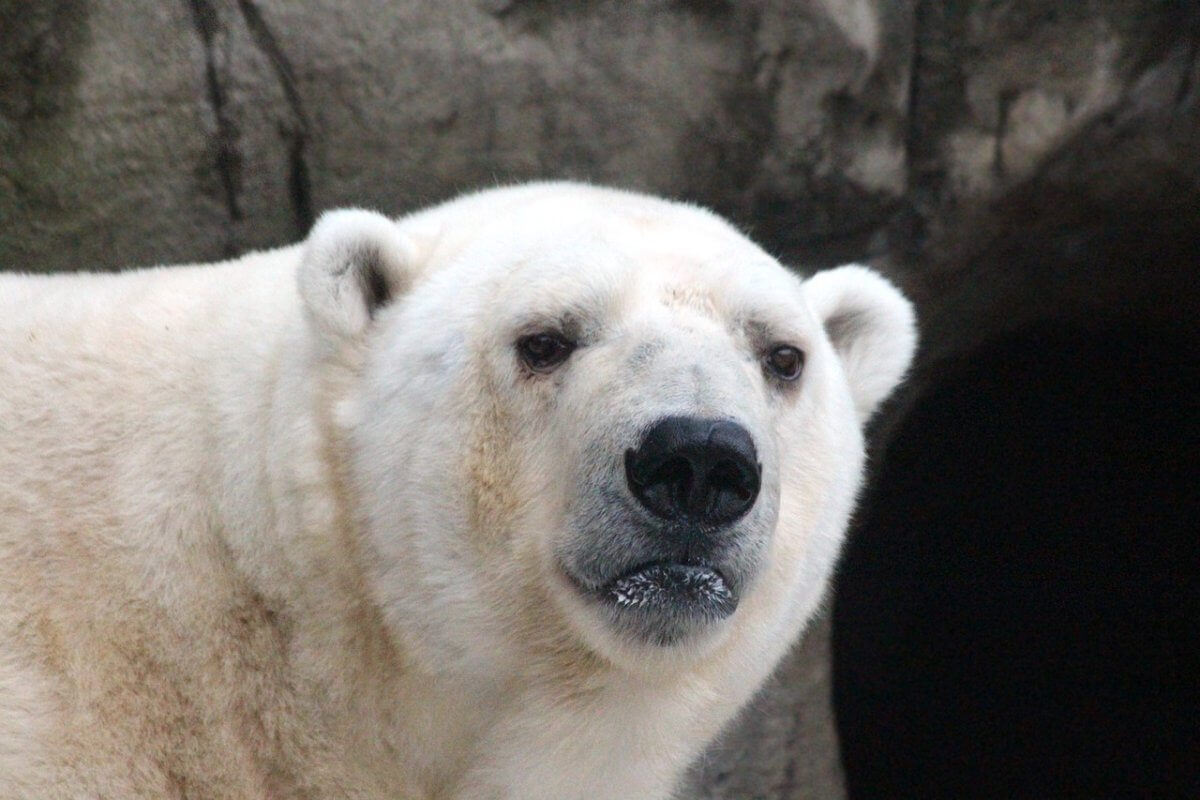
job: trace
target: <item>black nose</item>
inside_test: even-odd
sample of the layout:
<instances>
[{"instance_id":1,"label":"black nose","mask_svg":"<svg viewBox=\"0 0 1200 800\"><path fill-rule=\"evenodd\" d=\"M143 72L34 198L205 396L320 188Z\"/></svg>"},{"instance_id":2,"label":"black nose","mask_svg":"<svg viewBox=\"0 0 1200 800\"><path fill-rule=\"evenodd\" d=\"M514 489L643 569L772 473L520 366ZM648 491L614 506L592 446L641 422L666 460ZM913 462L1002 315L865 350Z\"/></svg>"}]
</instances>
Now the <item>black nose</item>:
<instances>
[{"instance_id":1,"label":"black nose","mask_svg":"<svg viewBox=\"0 0 1200 800\"><path fill-rule=\"evenodd\" d=\"M761 471L752 437L743 427L732 421L683 417L667 417L655 424L645 435L638 447L627 451L625 461L628 486L639 502L655 514L673 521L684 520L716 525L732 522L751 508L759 492Z\"/></svg>"}]
</instances>

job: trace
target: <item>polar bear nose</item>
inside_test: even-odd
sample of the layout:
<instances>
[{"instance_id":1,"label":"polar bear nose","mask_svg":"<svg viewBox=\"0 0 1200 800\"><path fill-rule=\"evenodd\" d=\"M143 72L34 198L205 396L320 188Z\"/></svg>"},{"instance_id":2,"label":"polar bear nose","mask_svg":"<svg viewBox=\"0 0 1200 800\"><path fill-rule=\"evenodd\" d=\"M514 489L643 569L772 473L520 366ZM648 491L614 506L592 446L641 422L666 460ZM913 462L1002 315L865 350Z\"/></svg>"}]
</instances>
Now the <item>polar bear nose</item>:
<instances>
[{"instance_id":1,"label":"polar bear nose","mask_svg":"<svg viewBox=\"0 0 1200 800\"><path fill-rule=\"evenodd\" d=\"M654 514L672 521L684 520L712 525L726 525L746 513L754 503L760 488L761 471L753 439L747 430L733 421L685 417L665 417L647 431L638 447L627 451L625 459L627 484L638 501Z\"/></svg>"}]
</instances>

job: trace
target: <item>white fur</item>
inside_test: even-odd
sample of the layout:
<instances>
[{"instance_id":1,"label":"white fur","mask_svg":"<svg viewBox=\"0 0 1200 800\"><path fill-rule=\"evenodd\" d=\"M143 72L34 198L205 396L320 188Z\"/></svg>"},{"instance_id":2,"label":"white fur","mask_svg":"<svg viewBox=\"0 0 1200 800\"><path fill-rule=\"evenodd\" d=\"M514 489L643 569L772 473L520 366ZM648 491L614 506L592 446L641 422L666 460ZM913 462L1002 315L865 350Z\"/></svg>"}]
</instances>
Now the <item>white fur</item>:
<instances>
[{"instance_id":1,"label":"white fur","mask_svg":"<svg viewBox=\"0 0 1200 800\"><path fill-rule=\"evenodd\" d=\"M326 213L320 218L308 237L298 274L298 283L314 322L330 337L340 339L359 336L366 328L373 313L369 301L361 295L369 272L374 272L393 296L402 294L412 279L413 246L392 221L372 212L356 209L344 209Z\"/></svg>"},{"instance_id":2,"label":"white fur","mask_svg":"<svg viewBox=\"0 0 1200 800\"><path fill-rule=\"evenodd\" d=\"M717 217L698 209L632 194L569 184L540 184L473 195L394 222L360 210L323 216L306 243L217 265L67 277L0 276L0 651L0 798L153 797L323 797L491 800L666 798L680 774L770 673L819 603L862 478L861 422L904 374L914 345L911 309L889 284L863 268L847 268L800 281ZM619 452L638 424L679 412L733 417L754 434L765 475L755 518L767 533L760 568L733 615L696 640L668 648L623 639L575 594L556 565L564 548L589 546L572 533L583 465ZM580 325L587 342L552 376L523 375L512 346L516 336L566 315ZM777 339L803 348L808 360L799 383L782 391L765 376L759 350ZM391 301L381 305L364 270L375 270ZM831 343L823 325L853 314Z\"/></svg>"},{"instance_id":3,"label":"white fur","mask_svg":"<svg viewBox=\"0 0 1200 800\"><path fill-rule=\"evenodd\" d=\"M807 298L817 317L828 327L832 322L834 329L830 333L840 357L861 417L865 421L891 392L906 372L916 346L916 322L912 307L885 278L861 265L847 265L814 275L808 283Z\"/></svg>"}]
</instances>

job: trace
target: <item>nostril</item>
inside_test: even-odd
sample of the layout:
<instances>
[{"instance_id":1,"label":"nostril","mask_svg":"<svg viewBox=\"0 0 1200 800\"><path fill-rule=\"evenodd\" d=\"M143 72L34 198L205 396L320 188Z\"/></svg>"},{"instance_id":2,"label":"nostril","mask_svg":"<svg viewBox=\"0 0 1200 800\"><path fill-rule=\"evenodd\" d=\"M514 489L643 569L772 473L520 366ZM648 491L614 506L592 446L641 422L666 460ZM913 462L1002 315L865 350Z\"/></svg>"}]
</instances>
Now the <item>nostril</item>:
<instances>
[{"instance_id":1,"label":"nostril","mask_svg":"<svg viewBox=\"0 0 1200 800\"><path fill-rule=\"evenodd\" d=\"M673 417L662 420L648 431L638 448L626 451L627 482L633 495L651 512L671 520L687 520L707 524L726 524L741 516L753 505L759 490L761 470L757 462L753 440L745 429L731 421Z\"/></svg>"},{"instance_id":2,"label":"nostril","mask_svg":"<svg viewBox=\"0 0 1200 800\"><path fill-rule=\"evenodd\" d=\"M747 510L757 496L759 485L757 470L750 471L746 465L730 459L721 459L710 470L706 480L710 502L707 516L715 520L731 520L739 516Z\"/></svg>"},{"instance_id":3,"label":"nostril","mask_svg":"<svg viewBox=\"0 0 1200 800\"><path fill-rule=\"evenodd\" d=\"M687 460L681 457L675 457L641 470L642 475L634 474L634 480L641 485L647 486L659 484L669 484L690 483L693 472L691 465Z\"/></svg>"},{"instance_id":4,"label":"nostril","mask_svg":"<svg viewBox=\"0 0 1200 800\"><path fill-rule=\"evenodd\" d=\"M646 494L653 502L653 507L660 512L669 511L671 507L685 506L689 504L694 483L694 475L692 467L686 459L679 457L669 459L652 472L647 484Z\"/></svg>"},{"instance_id":5,"label":"nostril","mask_svg":"<svg viewBox=\"0 0 1200 800\"><path fill-rule=\"evenodd\" d=\"M754 493L751 488L750 476L730 460L722 460L715 465L708 475L709 482L715 490L729 492L739 499L745 501L751 499Z\"/></svg>"}]
</instances>

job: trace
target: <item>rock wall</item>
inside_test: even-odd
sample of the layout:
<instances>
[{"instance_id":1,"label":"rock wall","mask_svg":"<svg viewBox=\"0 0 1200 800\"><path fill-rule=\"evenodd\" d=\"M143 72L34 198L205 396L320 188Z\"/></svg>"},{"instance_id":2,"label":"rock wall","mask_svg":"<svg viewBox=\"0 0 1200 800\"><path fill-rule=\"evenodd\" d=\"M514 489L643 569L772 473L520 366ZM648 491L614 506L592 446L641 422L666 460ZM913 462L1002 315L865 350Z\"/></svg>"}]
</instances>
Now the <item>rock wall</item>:
<instances>
[{"instance_id":1,"label":"rock wall","mask_svg":"<svg viewBox=\"0 0 1200 800\"><path fill-rule=\"evenodd\" d=\"M910 12L876 10L868 3L812 5L783 2L575 2L456 0L434 3L327 0L293 3L265 0L109 0L2 0L0 48L0 261L11 269L111 268L182 258L209 259L299 238L320 209L352 202L398 213L479 185L543 176L587 178L701 200L754 225L778 242L825 254L831 242L858 241L885 222L904 190L904 136Z\"/></svg>"},{"instance_id":2,"label":"rock wall","mask_svg":"<svg viewBox=\"0 0 1200 800\"><path fill-rule=\"evenodd\" d=\"M805 268L867 258L889 270L921 304L925 350L912 387L875 432L881 443L943 359L1023 321L1123 307L1180 319L1197 297L1194 276L1200 226L1200 8L1188 0L744 0L449 0L402 3L378 0L0 0L0 269L55 271L208 260L300 239L321 209L354 204L397 214L478 186L537 177L573 177L643 189L707 204L735 219L776 253ZM690 796L709 798L825 798L842 794L828 692L827 626L819 624L754 706L698 766Z\"/></svg>"}]
</instances>

